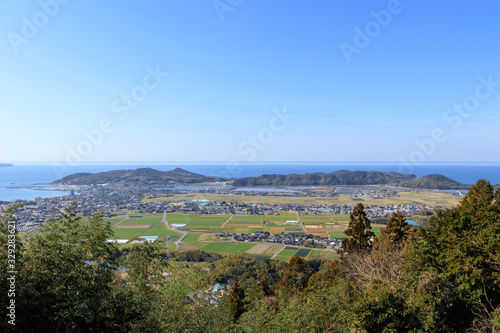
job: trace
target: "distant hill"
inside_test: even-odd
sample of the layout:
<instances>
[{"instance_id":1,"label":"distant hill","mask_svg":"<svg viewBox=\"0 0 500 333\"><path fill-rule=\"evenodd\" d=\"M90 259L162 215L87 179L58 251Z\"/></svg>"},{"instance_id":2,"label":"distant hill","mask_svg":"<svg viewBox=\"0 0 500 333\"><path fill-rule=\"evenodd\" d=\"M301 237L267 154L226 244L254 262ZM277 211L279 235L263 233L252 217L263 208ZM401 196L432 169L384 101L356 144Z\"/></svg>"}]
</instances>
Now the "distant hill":
<instances>
[{"instance_id":1,"label":"distant hill","mask_svg":"<svg viewBox=\"0 0 500 333\"><path fill-rule=\"evenodd\" d=\"M160 171L150 168L140 168L135 170L118 170L91 174L93 173L78 173L67 176L52 183L56 184L79 185L106 184L131 184L135 183L148 184L162 184L170 182L187 183L215 182L220 181L227 181L227 179L218 177L211 177L198 174L179 168L169 171Z\"/></svg>"},{"instance_id":2,"label":"distant hill","mask_svg":"<svg viewBox=\"0 0 500 333\"><path fill-rule=\"evenodd\" d=\"M399 185L403 187L425 189L444 189L442 190L451 189L467 189L469 186L458 182L442 175L438 174L433 174L425 176L403 182Z\"/></svg>"},{"instance_id":3,"label":"distant hill","mask_svg":"<svg viewBox=\"0 0 500 333\"><path fill-rule=\"evenodd\" d=\"M290 186L315 185L392 185L415 179L415 175L411 174L392 172L366 171L354 171L341 170L330 173L317 173L295 174L282 175L276 174L268 174L257 177L246 177L233 180L232 186Z\"/></svg>"},{"instance_id":4,"label":"distant hill","mask_svg":"<svg viewBox=\"0 0 500 333\"><path fill-rule=\"evenodd\" d=\"M11 164L0 163L0 167L13 167L13 165Z\"/></svg>"}]
</instances>

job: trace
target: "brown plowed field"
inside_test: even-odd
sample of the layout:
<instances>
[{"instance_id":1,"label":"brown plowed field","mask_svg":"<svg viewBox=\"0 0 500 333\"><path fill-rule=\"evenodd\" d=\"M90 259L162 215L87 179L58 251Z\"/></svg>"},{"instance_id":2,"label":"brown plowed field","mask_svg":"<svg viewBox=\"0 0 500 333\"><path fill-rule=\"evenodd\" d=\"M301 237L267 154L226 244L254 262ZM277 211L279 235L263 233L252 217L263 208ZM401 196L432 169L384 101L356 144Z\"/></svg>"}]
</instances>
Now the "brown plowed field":
<instances>
[{"instance_id":1,"label":"brown plowed field","mask_svg":"<svg viewBox=\"0 0 500 333\"><path fill-rule=\"evenodd\" d=\"M271 247L273 245L267 244L258 244L246 251L246 253L257 254L261 254L263 253Z\"/></svg>"}]
</instances>

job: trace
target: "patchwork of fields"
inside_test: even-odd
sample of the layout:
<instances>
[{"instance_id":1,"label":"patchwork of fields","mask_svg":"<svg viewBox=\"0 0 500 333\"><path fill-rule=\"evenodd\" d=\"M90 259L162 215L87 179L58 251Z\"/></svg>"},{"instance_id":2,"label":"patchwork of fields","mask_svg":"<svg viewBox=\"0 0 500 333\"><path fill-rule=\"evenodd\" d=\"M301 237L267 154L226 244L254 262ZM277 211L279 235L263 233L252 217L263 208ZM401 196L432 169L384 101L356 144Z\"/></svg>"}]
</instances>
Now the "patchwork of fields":
<instances>
[{"instance_id":1,"label":"patchwork of fields","mask_svg":"<svg viewBox=\"0 0 500 333\"><path fill-rule=\"evenodd\" d=\"M260 215L204 215L172 213L167 214L167 221L171 224L182 224L186 226L181 230L189 232L183 240L179 250L198 250L231 254L240 253L252 256L259 260L272 259L287 261L293 256L308 257L316 256L325 257L337 257L336 252L329 250L317 250L309 248L266 243L234 242L231 238L215 236L221 232L230 233L250 233L263 232L301 235L308 233L322 237L332 237L341 238L345 236L343 232L349 223L349 216L330 214L310 216L298 216L291 212L281 215L266 216ZM161 240L170 235L173 242L181 236L180 232L172 231L165 228L162 219L164 214L158 213L156 214L128 214L128 216L110 218L114 239L129 240L142 236L158 236ZM376 234L380 234L380 226L376 226L372 229ZM286 223L296 220L300 223Z\"/></svg>"},{"instance_id":2,"label":"patchwork of fields","mask_svg":"<svg viewBox=\"0 0 500 333\"><path fill-rule=\"evenodd\" d=\"M113 239L128 240L142 236L157 236L160 238L164 238L171 235L171 239L174 240L180 236L180 233L168 230L164 226L162 220L163 214L129 214L128 217L114 218L110 220L112 224L112 231L114 236Z\"/></svg>"}]
</instances>

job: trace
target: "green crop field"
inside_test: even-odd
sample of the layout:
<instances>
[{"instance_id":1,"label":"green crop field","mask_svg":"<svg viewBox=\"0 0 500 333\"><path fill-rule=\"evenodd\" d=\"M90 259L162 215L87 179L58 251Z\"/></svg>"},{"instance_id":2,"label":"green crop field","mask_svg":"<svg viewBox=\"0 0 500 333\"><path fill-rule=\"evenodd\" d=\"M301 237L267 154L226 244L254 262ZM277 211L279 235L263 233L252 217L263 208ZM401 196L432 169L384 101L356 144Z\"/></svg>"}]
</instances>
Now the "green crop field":
<instances>
[{"instance_id":1,"label":"green crop field","mask_svg":"<svg viewBox=\"0 0 500 333\"><path fill-rule=\"evenodd\" d=\"M310 249L301 249L294 255L297 256L302 257L306 257L311 251Z\"/></svg>"},{"instance_id":2,"label":"green crop field","mask_svg":"<svg viewBox=\"0 0 500 333\"><path fill-rule=\"evenodd\" d=\"M208 244L212 244L211 243L203 242L195 242L191 243L182 243L182 245L191 246L195 246L200 247Z\"/></svg>"},{"instance_id":3,"label":"green crop field","mask_svg":"<svg viewBox=\"0 0 500 333\"><path fill-rule=\"evenodd\" d=\"M239 233L246 234L250 233L250 228L235 228L234 231L235 233Z\"/></svg>"},{"instance_id":4,"label":"green crop field","mask_svg":"<svg viewBox=\"0 0 500 333\"><path fill-rule=\"evenodd\" d=\"M256 228L261 226L263 225L259 223L255 224L251 223L244 222L246 223L229 223L224 226L224 228L243 228L247 227L252 228Z\"/></svg>"},{"instance_id":5,"label":"green crop field","mask_svg":"<svg viewBox=\"0 0 500 333\"><path fill-rule=\"evenodd\" d=\"M293 215L267 215L269 216L265 216L264 219L266 221L282 221L293 220L297 220L297 216Z\"/></svg>"},{"instance_id":6,"label":"green crop field","mask_svg":"<svg viewBox=\"0 0 500 333\"><path fill-rule=\"evenodd\" d=\"M266 260L271 259L271 257L270 255L260 254L245 254L252 257L257 261L262 261Z\"/></svg>"},{"instance_id":7,"label":"green crop field","mask_svg":"<svg viewBox=\"0 0 500 333\"><path fill-rule=\"evenodd\" d=\"M183 242L194 242L198 241L198 239L201 234L189 233L191 234L189 234L184 238Z\"/></svg>"},{"instance_id":8,"label":"green crop field","mask_svg":"<svg viewBox=\"0 0 500 333\"><path fill-rule=\"evenodd\" d=\"M221 219L226 220L230 218L232 216L230 215L216 215L218 214L212 215L208 215L204 214L206 215L200 215L199 218L202 219Z\"/></svg>"},{"instance_id":9,"label":"green crop field","mask_svg":"<svg viewBox=\"0 0 500 333\"><path fill-rule=\"evenodd\" d=\"M307 221L331 221L328 217L324 216L300 216L300 219L302 222Z\"/></svg>"},{"instance_id":10,"label":"green crop field","mask_svg":"<svg viewBox=\"0 0 500 333\"><path fill-rule=\"evenodd\" d=\"M277 256L273 258L276 260L278 260L283 262L287 262L290 258L291 257L283 256Z\"/></svg>"},{"instance_id":11,"label":"green crop field","mask_svg":"<svg viewBox=\"0 0 500 333\"><path fill-rule=\"evenodd\" d=\"M347 236L342 232L328 232L328 234L330 237L339 238L346 238Z\"/></svg>"},{"instance_id":12,"label":"green crop field","mask_svg":"<svg viewBox=\"0 0 500 333\"><path fill-rule=\"evenodd\" d=\"M235 220L236 221L262 221L263 216L261 215L234 215L231 221Z\"/></svg>"},{"instance_id":13,"label":"green crop field","mask_svg":"<svg viewBox=\"0 0 500 333\"><path fill-rule=\"evenodd\" d=\"M226 232L227 233L233 233L234 231L233 229L219 228L213 228L209 229L209 232L214 233Z\"/></svg>"},{"instance_id":14,"label":"green crop field","mask_svg":"<svg viewBox=\"0 0 500 333\"><path fill-rule=\"evenodd\" d=\"M254 243L240 243L227 250L226 252L233 253L244 253L255 245Z\"/></svg>"},{"instance_id":15,"label":"green crop field","mask_svg":"<svg viewBox=\"0 0 500 333\"><path fill-rule=\"evenodd\" d=\"M227 252L228 249L232 247L238 243L232 242L215 242L213 243L209 243L203 246L198 250L200 250L208 252Z\"/></svg>"},{"instance_id":16,"label":"green crop field","mask_svg":"<svg viewBox=\"0 0 500 333\"><path fill-rule=\"evenodd\" d=\"M336 221L350 221L350 215L348 214L333 214L331 217Z\"/></svg>"},{"instance_id":17,"label":"green crop field","mask_svg":"<svg viewBox=\"0 0 500 333\"><path fill-rule=\"evenodd\" d=\"M250 233L253 234L257 232L263 232L263 228L255 228L251 227L250 229Z\"/></svg>"},{"instance_id":18,"label":"green crop field","mask_svg":"<svg viewBox=\"0 0 500 333\"><path fill-rule=\"evenodd\" d=\"M204 226L211 227L218 227L222 226L225 222L227 220L219 219L199 219L192 222L187 226L190 228L191 228L199 226L204 227Z\"/></svg>"},{"instance_id":19,"label":"green crop field","mask_svg":"<svg viewBox=\"0 0 500 333\"><path fill-rule=\"evenodd\" d=\"M308 256L309 256L309 257L318 255L323 251L319 250L311 250L311 251Z\"/></svg>"},{"instance_id":20,"label":"green crop field","mask_svg":"<svg viewBox=\"0 0 500 333\"><path fill-rule=\"evenodd\" d=\"M130 219L123 222L120 224L153 224L159 221L161 219L157 218L137 218L133 219Z\"/></svg>"},{"instance_id":21,"label":"green crop field","mask_svg":"<svg viewBox=\"0 0 500 333\"><path fill-rule=\"evenodd\" d=\"M285 256L289 257L294 256L297 252L297 250L287 250L285 249L281 251L278 255L279 256Z\"/></svg>"},{"instance_id":22,"label":"green crop field","mask_svg":"<svg viewBox=\"0 0 500 333\"><path fill-rule=\"evenodd\" d=\"M125 235L139 235L143 233L148 228L113 228L111 229L116 236L116 234Z\"/></svg>"},{"instance_id":23,"label":"green crop field","mask_svg":"<svg viewBox=\"0 0 500 333\"><path fill-rule=\"evenodd\" d=\"M167 214L167 219L169 223L180 224L188 224L192 221L197 219L198 217L198 215L181 214Z\"/></svg>"},{"instance_id":24,"label":"green crop field","mask_svg":"<svg viewBox=\"0 0 500 333\"><path fill-rule=\"evenodd\" d=\"M146 236L156 236L163 237L170 236L181 237L179 236L181 235L176 232L165 229L154 229L150 228L141 235Z\"/></svg>"}]
</instances>

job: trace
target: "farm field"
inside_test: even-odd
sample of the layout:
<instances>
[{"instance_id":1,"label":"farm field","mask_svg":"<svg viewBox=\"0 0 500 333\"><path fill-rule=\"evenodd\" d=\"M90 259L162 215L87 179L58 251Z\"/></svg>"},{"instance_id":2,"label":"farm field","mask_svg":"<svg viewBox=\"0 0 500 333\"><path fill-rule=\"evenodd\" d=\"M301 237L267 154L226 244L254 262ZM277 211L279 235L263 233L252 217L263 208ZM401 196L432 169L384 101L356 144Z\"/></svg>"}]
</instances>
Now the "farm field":
<instances>
[{"instance_id":1,"label":"farm field","mask_svg":"<svg viewBox=\"0 0 500 333\"><path fill-rule=\"evenodd\" d=\"M255 246L255 244L253 243L240 243L228 249L227 252L232 253L244 253L248 250Z\"/></svg>"},{"instance_id":2,"label":"farm field","mask_svg":"<svg viewBox=\"0 0 500 333\"><path fill-rule=\"evenodd\" d=\"M233 233L253 233L260 232L300 234L309 233L325 237L329 236L339 238L345 237L343 231L347 226L349 219L349 215L338 215L326 213L313 216L299 216L300 221L306 226L305 231L300 224L286 224L286 221L292 220L296 221L298 217L291 212L285 212L285 214L276 216L230 215L193 215L176 213L168 214L167 219L170 224L186 224L187 235L180 246L179 250L191 250L198 249L203 251L230 254L244 253L252 256L259 260L272 258L276 260L287 261L293 256L297 255L303 258L317 256L328 258L334 258L338 256L332 251L322 250L266 243L242 243L234 242L229 238L221 238L215 235L220 232ZM162 219L163 214L130 214L128 218L122 216L111 219L113 226L114 239L129 239L141 236L158 236L162 238L170 236L172 241L180 237L180 233L168 230L164 227ZM380 228L385 226L372 224L372 230L379 236ZM269 223L263 224L264 220Z\"/></svg>"},{"instance_id":3,"label":"farm field","mask_svg":"<svg viewBox=\"0 0 500 333\"><path fill-rule=\"evenodd\" d=\"M126 237L128 239L141 236L157 236L162 237L171 236L174 240L181 235L176 232L168 230L164 227L162 219L163 214L129 214L129 219L117 224L114 224L111 230L114 234L114 239ZM131 215L134 218L130 218Z\"/></svg>"},{"instance_id":4,"label":"farm field","mask_svg":"<svg viewBox=\"0 0 500 333\"><path fill-rule=\"evenodd\" d=\"M120 223L123 224L153 224L159 221L161 219L159 218L136 218L130 219L130 218Z\"/></svg>"},{"instance_id":5,"label":"farm field","mask_svg":"<svg viewBox=\"0 0 500 333\"><path fill-rule=\"evenodd\" d=\"M216 242L212 243L209 243L205 245L198 249L200 250L208 252L227 252L227 250L239 243L233 242Z\"/></svg>"},{"instance_id":6,"label":"farm field","mask_svg":"<svg viewBox=\"0 0 500 333\"><path fill-rule=\"evenodd\" d=\"M450 207L458 204L460 198L445 193L433 192L420 192L398 191L399 197L384 197L370 196L358 198L351 198L345 193L333 198L329 197L280 197L258 196L252 196L221 194L194 193L188 194L176 194L170 197L148 199L144 199L145 202L152 201L185 201L190 200L205 199L213 201L240 202L248 203L261 202L263 203L296 204L296 203L325 205L355 205L361 202L365 205L419 204L420 205L424 204L433 207L440 205ZM359 201L354 199L361 199L364 201Z\"/></svg>"},{"instance_id":7,"label":"farm field","mask_svg":"<svg viewBox=\"0 0 500 333\"><path fill-rule=\"evenodd\" d=\"M199 238L201 234L195 233L190 233L184 238L184 242L194 242L198 241L198 237Z\"/></svg>"},{"instance_id":8,"label":"farm field","mask_svg":"<svg viewBox=\"0 0 500 333\"><path fill-rule=\"evenodd\" d=\"M272 247L272 245L268 244L261 243L255 245L249 249L248 248L247 253L258 254L262 254Z\"/></svg>"}]
</instances>

